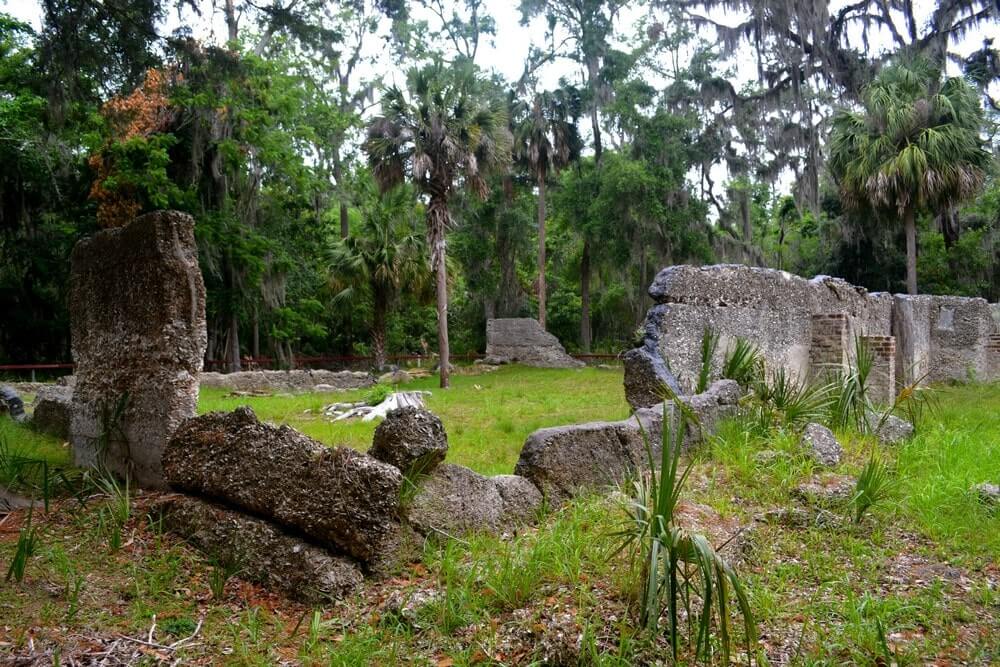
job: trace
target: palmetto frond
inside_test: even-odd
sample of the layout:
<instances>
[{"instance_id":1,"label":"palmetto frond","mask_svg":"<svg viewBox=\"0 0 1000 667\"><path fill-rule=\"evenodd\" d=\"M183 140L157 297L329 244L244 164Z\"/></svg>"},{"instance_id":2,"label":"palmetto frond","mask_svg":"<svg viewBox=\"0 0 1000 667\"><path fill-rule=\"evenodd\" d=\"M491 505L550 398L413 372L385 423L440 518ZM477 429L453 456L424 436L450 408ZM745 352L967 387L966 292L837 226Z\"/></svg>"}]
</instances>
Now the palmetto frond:
<instances>
[{"instance_id":1,"label":"palmetto frond","mask_svg":"<svg viewBox=\"0 0 1000 667\"><path fill-rule=\"evenodd\" d=\"M984 116L977 93L965 80L958 78L940 79L937 70L922 61L886 67L865 91L865 114L843 110L834 115L829 165L848 206L901 214L911 208L938 210L952 206L974 194L982 183L991 159L980 136Z\"/></svg>"}]
</instances>

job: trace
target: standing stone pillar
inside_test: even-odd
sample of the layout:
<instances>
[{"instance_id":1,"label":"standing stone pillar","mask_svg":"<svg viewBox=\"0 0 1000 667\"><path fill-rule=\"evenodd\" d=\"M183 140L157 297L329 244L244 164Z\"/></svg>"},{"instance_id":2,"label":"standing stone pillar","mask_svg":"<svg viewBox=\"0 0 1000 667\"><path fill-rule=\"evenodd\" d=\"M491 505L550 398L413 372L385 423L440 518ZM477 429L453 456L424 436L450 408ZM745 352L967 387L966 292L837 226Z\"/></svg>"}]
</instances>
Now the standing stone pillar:
<instances>
[{"instance_id":1,"label":"standing stone pillar","mask_svg":"<svg viewBox=\"0 0 1000 667\"><path fill-rule=\"evenodd\" d=\"M840 373L846 370L849 364L852 347L851 336L851 323L848 315L844 313L825 313L810 316L812 329L810 352L810 365L811 373L815 376L822 375L826 373Z\"/></svg>"},{"instance_id":2,"label":"standing stone pillar","mask_svg":"<svg viewBox=\"0 0 1000 667\"><path fill-rule=\"evenodd\" d=\"M79 242L72 252L70 309L72 348L77 380L73 395L70 440L77 466L102 466L144 488L166 488L161 462L162 452L170 435L183 420L196 414L199 375L207 343L205 316L205 290L199 266L192 217L178 212L163 211L141 216L124 227L105 230Z\"/></svg>"},{"instance_id":3,"label":"standing stone pillar","mask_svg":"<svg viewBox=\"0 0 1000 667\"><path fill-rule=\"evenodd\" d=\"M895 379L896 351L895 336L866 336L861 338L872 356L873 364L868 380L867 388L870 399L876 404L888 406L893 404L896 394Z\"/></svg>"}]
</instances>

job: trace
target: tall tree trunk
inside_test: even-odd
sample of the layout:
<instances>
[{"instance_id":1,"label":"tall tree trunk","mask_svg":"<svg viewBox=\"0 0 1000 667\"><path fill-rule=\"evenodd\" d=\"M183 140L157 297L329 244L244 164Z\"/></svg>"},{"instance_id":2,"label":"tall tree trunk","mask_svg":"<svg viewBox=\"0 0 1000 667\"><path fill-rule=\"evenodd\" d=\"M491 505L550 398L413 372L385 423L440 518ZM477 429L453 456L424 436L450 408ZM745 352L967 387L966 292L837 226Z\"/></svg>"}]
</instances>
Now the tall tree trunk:
<instances>
[{"instance_id":1,"label":"tall tree trunk","mask_svg":"<svg viewBox=\"0 0 1000 667\"><path fill-rule=\"evenodd\" d=\"M912 207L905 211L904 216L904 220L906 239L906 268L907 274L906 278L908 295L917 295L917 256L916 243L915 212Z\"/></svg>"},{"instance_id":2,"label":"tall tree trunk","mask_svg":"<svg viewBox=\"0 0 1000 667\"><path fill-rule=\"evenodd\" d=\"M539 174L538 179L539 194L538 205L538 321L543 331L546 327L546 219L546 186L544 174Z\"/></svg>"},{"instance_id":3,"label":"tall tree trunk","mask_svg":"<svg viewBox=\"0 0 1000 667\"><path fill-rule=\"evenodd\" d=\"M256 306L254 310L252 326L252 337L251 356L255 359L260 358L259 317L258 310Z\"/></svg>"},{"instance_id":4,"label":"tall tree trunk","mask_svg":"<svg viewBox=\"0 0 1000 667\"><path fill-rule=\"evenodd\" d=\"M224 12L226 25L228 30L228 41L236 41L238 37L238 21L235 10L234 4L234 0L225 0Z\"/></svg>"},{"instance_id":5,"label":"tall tree trunk","mask_svg":"<svg viewBox=\"0 0 1000 667\"><path fill-rule=\"evenodd\" d=\"M237 372L242 371L240 354L239 333L239 323L238 316L235 311L230 316L228 340L229 348L227 353L228 361L228 367L230 372Z\"/></svg>"},{"instance_id":6,"label":"tall tree trunk","mask_svg":"<svg viewBox=\"0 0 1000 667\"><path fill-rule=\"evenodd\" d=\"M341 238L347 238L350 230L349 228L348 207L345 197L345 189L343 181L343 165L339 149L333 150L333 174L338 189L340 232Z\"/></svg>"},{"instance_id":7,"label":"tall tree trunk","mask_svg":"<svg viewBox=\"0 0 1000 667\"><path fill-rule=\"evenodd\" d=\"M589 353L591 349L590 295L590 244L588 239L584 241L580 267L581 269L581 348L584 353Z\"/></svg>"},{"instance_id":8,"label":"tall tree trunk","mask_svg":"<svg viewBox=\"0 0 1000 667\"><path fill-rule=\"evenodd\" d=\"M427 215L428 238L431 254L431 264L436 273L436 292L438 327L439 368L440 386L443 389L450 387L450 352L448 330L448 303L446 253L446 233L450 220L447 202L447 186L442 187L438 184L433 184ZM450 175L446 182L450 183Z\"/></svg>"},{"instance_id":9,"label":"tall tree trunk","mask_svg":"<svg viewBox=\"0 0 1000 667\"><path fill-rule=\"evenodd\" d=\"M957 243L960 237L960 230L958 213L956 207L948 207L937 216L937 221L944 239L945 247L949 249Z\"/></svg>"},{"instance_id":10,"label":"tall tree trunk","mask_svg":"<svg viewBox=\"0 0 1000 667\"><path fill-rule=\"evenodd\" d=\"M375 368L380 371L386 364L386 314L388 306L385 290L373 285L374 305L372 335L372 349Z\"/></svg>"},{"instance_id":11,"label":"tall tree trunk","mask_svg":"<svg viewBox=\"0 0 1000 667\"><path fill-rule=\"evenodd\" d=\"M445 258L444 242L442 237L439 259L436 271L437 284L436 286L438 329L439 363L440 388L446 388L450 387L450 356L448 326L448 311L447 272Z\"/></svg>"},{"instance_id":12,"label":"tall tree trunk","mask_svg":"<svg viewBox=\"0 0 1000 667\"><path fill-rule=\"evenodd\" d=\"M591 97L591 105L590 112L592 128L594 139L595 162L599 169L602 156L602 145L599 121L597 93L599 70L599 63L596 58L589 58L587 63L588 75L588 85L590 89Z\"/></svg>"}]
</instances>

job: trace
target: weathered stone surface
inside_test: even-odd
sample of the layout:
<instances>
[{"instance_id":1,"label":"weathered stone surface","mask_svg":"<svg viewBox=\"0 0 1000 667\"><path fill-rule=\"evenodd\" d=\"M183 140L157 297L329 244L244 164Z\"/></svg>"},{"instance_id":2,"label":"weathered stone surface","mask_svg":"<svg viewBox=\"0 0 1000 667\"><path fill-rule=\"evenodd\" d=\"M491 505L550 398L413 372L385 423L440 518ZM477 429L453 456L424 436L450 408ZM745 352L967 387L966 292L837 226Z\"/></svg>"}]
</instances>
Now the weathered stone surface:
<instances>
[{"instance_id":1,"label":"weathered stone surface","mask_svg":"<svg viewBox=\"0 0 1000 667\"><path fill-rule=\"evenodd\" d=\"M633 409L654 406L664 400L664 387L678 395L682 393L677 381L654 346L647 346L630 350L623 355L623 362L625 370L624 388L626 399Z\"/></svg>"},{"instance_id":2,"label":"weathered stone surface","mask_svg":"<svg viewBox=\"0 0 1000 667\"><path fill-rule=\"evenodd\" d=\"M199 379L201 386L246 392L293 392L291 393L342 391L370 387L376 382L369 373L357 371L302 370L279 371L260 370L224 374L213 372L200 373Z\"/></svg>"},{"instance_id":3,"label":"weathered stone surface","mask_svg":"<svg viewBox=\"0 0 1000 667\"><path fill-rule=\"evenodd\" d=\"M274 523L188 496L167 497L152 512L162 518L164 527L181 536L213 560L236 568L236 576L274 588L302 601L315 603L343 597L358 588L363 582L362 570L350 559L333 555L327 550L286 532Z\"/></svg>"},{"instance_id":4,"label":"weathered stone surface","mask_svg":"<svg viewBox=\"0 0 1000 667\"><path fill-rule=\"evenodd\" d=\"M846 502L853 497L856 485L856 478L844 475L830 474L824 474L813 477L796 487L792 493L808 504L821 505L831 505Z\"/></svg>"},{"instance_id":5,"label":"weathered stone surface","mask_svg":"<svg viewBox=\"0 0 1000 667\"><path fill-rule=\"evenodd\" d=\"M971 379L986 380L996 379L993 375L988 342L995 330L992 309L988 302L979 298L919 295L894 295L893 332L897 340L896 375L899 380L908 383L921 379L927 382L966 381Z\"/></svg>"},{"instance_id":6,"label":"weathered stone surface","mask_svg":"<svg viewBox=\"0 0 1000 667\"><path fill-rule=\"evenodd\" d=\"M833 467L839 464L843 453L842 447L830 429L818 423L810 423L805 427L801 440L801 445L815 463L821 466Z\"/></svg>"},{"instance_id":7,"label":"weathered stone surface","mask_svg":"<svg viewBox=\"0 0 1000 667\"><path fill-rule=\"evenodd\" d=\"M441 591L434 589L418 589L416 590L397 590L390 594L381 607L381 614L403 623L414 629L423 629L432 625L434 618L428 618L428 610L445 598Z\"/></svg>"},{"instance_id":8,"label":"weathered stone surface","mask_svg":"<svg viewBox=\"0 0 1000 667\"><path fill-rule=\"evenodd\" d=\"M419 489L406 509L407 518L411 526L423 534L444 533L452 536L475 532L500 532L517 525L533 522L542 501L541 493L528 480L512 475L487 478L467 468L452 464L443 464L419 483Z\"/></svg>"},{"instance_id":9,"label":"weathered stone surface","mask_svg":"<svg viewBox=\"0 0 1000 667\"><path fill-rule=\"evenodd\" d=\"M736 265L672 266L660 271L648 291L656 303L648 312L642 345L625 356L626 395L633 407L653 404L659 384L666 381L668 367L682 391L692 391L701 367L701 340L707 328L721 337L712 367L717 374L727 350L739 336L756 343L769 369L783 368L797 378L842 369L853 362L855 337L866 337L877 349L871 392L880 402L892 403L895 382L989 380L1000 378L996 347L991 348L990 338L997 330L994 308L982 299L943 296L874 294L836 278L821 275L809 280L780 271Z\"/></svg>"},{"instance_id":10,"label":"weathered stone surface","mask_svg":"<svg viewBox=\"0 0 1000 667\"><path fill-rule=\"evenodd\" d=\"M871 294L842 280L822 276L809 280L780 271L735 265L718 265L705 267L669 266L658 274L649 291L656 304L648 311L642 348L668 363L683 390L691 391L700 370L700 345L705 329L710 328L721 336L713 366L717 372L726 351L737 337L747 338L756 343L770 368L784 367L793 374L804 375L809 370L809 353L812 337L812 315L819 313L843 313L848 315L857 334L889 334L891 298L883 294Z\"/></svg>"},{"instance_id":11,"label":"weathered stone surface","mask_svg":"<svg viewBox=\"0 0 1000 667\"><path fill-rule=\"evenodd\" d=\"M648 467L647 440L655 460L659 459L662 443L664 414L677 429L676 406L672 400L638 410L629 419L617 422L599 422L541 429L531 434L526 441L514 472L532 481L555 505L573 496L618 484L631 474ZM716 431L719 420L735 413L739 396L739 387L734 381L723 380L714 383L702 394L680 397L691 409L699 423L686 426L682 446L688 448L701 442Z\"/></svg>"},{"instance_id":12,"label":"weathered stone surface","mask_svg":"<svg viewBox=\"0 0 1000 667\"><path fill-rule=\"evenodd\" d=\"M628 476L648 467L648 457L636 418L618 422L598 422L560 427L544 428L534 432L527 438L515 468L515 473L530 480L547 498L550 504L557 505L573 496L617 485ZM650 409L647 419L655 419L655 409ZM659 442L651 439L651 444Z\"/></svg>"},{"instance_id":13,"label":"weathered stone surface","mask_svg":"<svg viewBox=\"0 0 1000 667\"><path fill-rule=\"evenodd\" d=\"M543 497L539 489L526 478L516 475L500 475L489 478L499 493L502 500L502 520L503 525L533 523L538 517L538 513L543 503Z\"/></svg>"},{"instance_id":14,"label":"weathered stone surface","mask_svg":"<svg viewBox=\"0 0 1000 667\"><path fill-rule=\"evenodd\" d=\"M52 435L63 440L68 440L71 420L73 388L68 386L49 385L39 389L33 402L32 425L38 431Z\"/></svg>"},{"instance_id":15,"label":"weathered stone surface","mask_svg":"<svg viewBox=\"0 0 1000 667\"><path fill-rule=\"evenodd\" d=\"M995 507L1000 506L1000 485L985 482L973 486L972 490L977 499L981 502L991 507Z\"/></svg>"},{"instance_id":16,"label":"weathered stone surface","mask_svg":"<svg viewBox=\"0 0 1000 667\"><path fill-rule=\"evenodd\" d=\"M397 468L346 447L328 447L286 426L277 427L259 422L249 408L243 407L231 413L212 413L187 420L171 439L162 458L167 480L173 488L213 499L269 519L365 562L370 569L382 569L395 559L398 537L398 514L402 476Z\"/></svg>"},{"instance_id":17,"label":"weathered stone surface","mask_svg":"<svg viewBox=\"0 0 1000 667\"><path fill-rule=\"evenodd\" d=\"M414 407L404 407L389 411L384 419L375 430L373 441L369 454L377 459L397 467L404 475L423 474L429 473L444 460L448 450L447 434L440 419L425 409Z\"/></svg>"},{"instance_id":18,"label":"weathered stone surface","mask_svg":"<svg viewBox=\"0 0 1000 667\"><path fill-rule=\"evenodd\" d=\"M714 434L720 420L735 414L740 394L739 385L733 380L720 380L711 384L707 390L703 393L681 398L692 410L698 419L697 424L688 425L685 435L684 446L688 447L704 440L705 437Z\"/></svg>"},{"instance_id":19,"label":"weathered stone surface","mask_svg":"<svg viewBox=\"0 0 1000 667\"><path fill-rule=\"evenodd\" d=\"M898 445L910 439L914 434L915 430L913 425L908 421L893 415L888 416L882 422L882 415L874 413L868 413L868 422L875 431L875 435L882 444L887 445Z\"/></svg>"},{"instance_id":20,"label":"weathered stone surface","mask_svg":"<svg viewBox=\"0 0 1000 667\"><path fill-rule=\"evenodd\" d=\"M205 323L205 293L194 236L194 220L186 214L164 211L141 216L124 227L105 230L79 242L72 252L70 308L72 351L77 366L70 434L76 464L82 466L105 465L118 474L131 476L135 484L148 488L165 487L160 458L169 436L183 420L195 414L198 394L198 379L207 342Z\"/></svg>"},{"instance_id":21,"label":"weathered stone surface","mask_svg":"<svg viewBox=\"0 0 1000 667\"><path fill-rule=\"evenodd\" d=\"M377 382L380 384L392 384L390 385L403 384L412 381L412 376L406 371L397 369L383 374L378 378Z\"/></svg>"},{"instance_id":22,"label":"weathered stone surface","mask_svg":"<svg viewBox=\"0 0 1000 667\"><path fill-rule=\"evenodd\" d=\"M537 320L530 318L504 318L487 320L487 337L486 358L506 359L516 363L532 366L558 368L570 368L584 366L583 362L574 359L568 355L556 337L542 329Z\"/></svg>"}]
</instances>

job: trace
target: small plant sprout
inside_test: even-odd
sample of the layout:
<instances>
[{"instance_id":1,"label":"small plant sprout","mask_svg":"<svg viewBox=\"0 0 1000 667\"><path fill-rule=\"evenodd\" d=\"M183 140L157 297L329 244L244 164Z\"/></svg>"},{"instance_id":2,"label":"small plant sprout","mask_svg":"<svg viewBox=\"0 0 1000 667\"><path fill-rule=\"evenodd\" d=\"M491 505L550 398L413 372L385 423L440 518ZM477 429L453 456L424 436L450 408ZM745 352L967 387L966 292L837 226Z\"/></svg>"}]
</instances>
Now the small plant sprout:
<instances>
[{"instance_id":1,"label":"small plant sprout","mask_svg":"<svg viewBox=\"0 0 1000 667\"><path fill-rule=\"evenodd\" d=\"M873 450L869 460L861 471L856 484L855 493L851 501L855 514L854 519L855 523L860 523L865 513L877 504L885 500L891 488L891 477L887 466L878 454Z\"/></svg>"}]
</instances>

